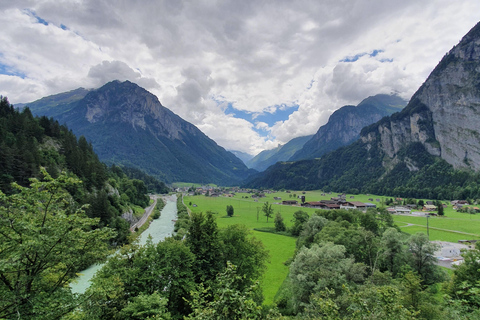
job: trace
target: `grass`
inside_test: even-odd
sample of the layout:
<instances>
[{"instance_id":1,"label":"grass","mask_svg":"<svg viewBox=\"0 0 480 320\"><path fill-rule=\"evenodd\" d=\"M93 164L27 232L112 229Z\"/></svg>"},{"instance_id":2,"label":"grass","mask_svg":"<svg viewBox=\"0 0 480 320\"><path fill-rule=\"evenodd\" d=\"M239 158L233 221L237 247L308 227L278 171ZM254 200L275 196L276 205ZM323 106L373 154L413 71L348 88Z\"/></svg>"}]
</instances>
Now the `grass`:
<instances>
[{"instance_id":1,"label":"grass","mask_svg":"<svg viewBox=\"0 0 480 320\"><path fill-rule=\"evenodd\" d=\"M337 192L329 194L319 191L294 192L277 192L267 195L263 198L253 199L249 193L238 193L232 197L184 196L184 202L192 212L204 212L211 211L215 213L218 226L222 228L234 224L244 224L251 230L254 236L262 241L269 252L270 258L264 277L261 281L265 299L265 304L271 304L274 300L275 296L288 274L288 268L284 263L294 255L296 238L265 232L253 231L255 229L266 229L274 227L273 217L267 220L262 211L263 204L268 201L272 206L274 213L280 212L287 227L291 226L294 212L301 210L306 212L311 216L318 209L295 206L288 206L279 204L284 200L296 200L300 203L298 196L305 196L305 201L314 201L327 200L337 196ZM464 239L480 239L480 214L475 215L456 212L451 205L447 206L444 217L429 217L429 236L431 240L438 240L454 242ZM404 232L412 234L419 232L427 233L427 217L393 215L395 222ZM346 200L375 203L379 208L389 197L385 197L373 195L347 195ZM231 204L234 208L234 217L226 217L226 206ZM280 197L282 200L276 200L273 197Z\"/></svg>"},{"instance_id":2,"label":"grass","mask_svg":"<svg viewBox=\"0 0 480 320\"><path fill-rule=\"evenodd\" d=\"M288 268L284 263L294 255L296 238L272 233L254 231L253 228L274 228L273 218L270 218L268 222L261 211L262 203L274 197L260 200L256 202L249 197L248 199L243 198L241 193L232 198L224 197L184 196L184 202L192 212L205 212L210 211L215 212L217 224L219 228L224 228L230 225L237 224L242 224L247 226L252 232L253 236L262 241L269 253L269 262L263 278L261 282L265 300L264 304L272 304L276 293L285 279L288 273ZM303 208L277 205L273 205L274 212L281 212L287 226L291 224L294 212ZM226 217L226 206L231 204L234 208L234 217ZM314 209L304 211L314 212ZM257 209L259 214L257 219Z\"/></svg>"}]
</instances>

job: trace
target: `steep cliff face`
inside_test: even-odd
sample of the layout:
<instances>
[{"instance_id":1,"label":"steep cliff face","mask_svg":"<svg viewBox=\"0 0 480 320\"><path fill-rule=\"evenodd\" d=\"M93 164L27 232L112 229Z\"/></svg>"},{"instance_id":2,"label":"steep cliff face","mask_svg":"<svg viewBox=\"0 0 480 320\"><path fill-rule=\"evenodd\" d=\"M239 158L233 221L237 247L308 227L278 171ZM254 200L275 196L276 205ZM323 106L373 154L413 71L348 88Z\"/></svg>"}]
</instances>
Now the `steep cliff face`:
<instances>
[{"instance_id":1,"label":"steep cliff face","mask_svg":"<svg viewBox=\"0 0 480 320\"><path fill-rule=\"evenodd\" d=\"M380 147L389 158L395 162L398 152L410 143L415 142L420 142L430 154L441 157L456 168L468 167L474 170L480 170L480 22L447 54L412 98L408 105L402 112L363 130L361 139L370 148L372 143L378 143ZM416 166L409 166L413 171Z\"/></svg>"},{"instance_id":2,"label":"steep cliff face","mask_svg":"<svg viewBox=\"0 0 480 320\"><path fill-rule=\"evenodd\" d=\"M358 106L344 106L333 113L330 117L328 122L324 126L320 127L316 134L309 141L304 144L303 148L293 155L290 159L291 161L305 159L312 159L323 155L328 152L349 144L357 140L362 128L378 121L384 117L401 110L408 102L397 96L380 94L363 100Z\"/></svg>"}]
</instances>

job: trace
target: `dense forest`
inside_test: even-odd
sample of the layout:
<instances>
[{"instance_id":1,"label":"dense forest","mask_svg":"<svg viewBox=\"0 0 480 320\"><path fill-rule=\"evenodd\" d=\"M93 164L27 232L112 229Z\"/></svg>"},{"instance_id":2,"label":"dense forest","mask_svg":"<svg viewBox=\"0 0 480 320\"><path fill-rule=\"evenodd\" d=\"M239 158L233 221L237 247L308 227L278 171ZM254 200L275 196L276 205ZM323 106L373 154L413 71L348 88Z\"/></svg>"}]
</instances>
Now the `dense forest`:
<instances>
[{"instance_id":1,"label":"dense forest","mask_svg":"<svg viewBox=\"0 0 480 320\"><path fill-rule=\"evenodd\" d=\"M421 143L412 143L398 153L398 158L402 160L408 158L419 170L412 171L408 168L405 161L400 161L389 170L383 166L384 158L383 153L374 145L368 150L360 140L349 146L344 147L325 155L320 159L278 163L245 183L245 187L260 188L306 190L316 190L321 189L325 191L344 192L355 194L362 193L367 193L392 196L437 199L480 199L480 174L472 171L455 169L443 159L430 155Z\"/></svg>"}]
</instances>

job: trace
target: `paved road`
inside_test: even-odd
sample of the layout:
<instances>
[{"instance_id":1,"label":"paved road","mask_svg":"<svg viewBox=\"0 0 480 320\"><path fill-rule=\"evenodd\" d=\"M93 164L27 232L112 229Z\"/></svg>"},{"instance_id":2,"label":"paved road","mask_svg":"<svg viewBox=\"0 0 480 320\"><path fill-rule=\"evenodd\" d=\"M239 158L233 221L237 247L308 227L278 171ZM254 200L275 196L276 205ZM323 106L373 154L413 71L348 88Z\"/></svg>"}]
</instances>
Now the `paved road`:
<instances>
[{"instance_id":1,"label":"paved road","mask_svg":"<svg viewBox=\"0 0 480 320\"><path fill-rule=\"evenodd\" d=\"M134 228L139 228L146 222L148 218L151 214L157 203L157 197L158 196L154 195L150 197L154 200L153 204L146 208L144 214L139 221L134 224L134 225L130 227L130 231L132 232L136 229Z\"/></svg>"}]
</instances>

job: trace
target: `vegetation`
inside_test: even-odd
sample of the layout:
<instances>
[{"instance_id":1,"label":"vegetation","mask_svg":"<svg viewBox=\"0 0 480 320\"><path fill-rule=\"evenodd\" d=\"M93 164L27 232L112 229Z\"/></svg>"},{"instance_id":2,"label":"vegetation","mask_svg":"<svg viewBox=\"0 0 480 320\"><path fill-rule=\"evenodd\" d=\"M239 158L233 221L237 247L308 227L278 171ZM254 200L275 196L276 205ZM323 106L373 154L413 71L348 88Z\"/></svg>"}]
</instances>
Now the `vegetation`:
<instances>
[{"instance_id":1,"label":"vegetation","mask_svg":"<svg viewBox=\"0 0 480 320\"><path fill-rule=\"evenodd\" d=\"M76 305L76 298L66 286L85 265L96 263L105 259L108 253L108 242L115 234L111 228L97 228L99 220L87 217L83 207L77 207L67 190L81 181L62 173L55 180L43 169L43 180L31 179L30 187L23 187L14 183L13 187L18 191L8 196L0 192L0 318L43 319L51 319L58 318L72 310Z\"/></svg>"},{"instance_id":2,"label":"vegetation","mask_svg":"<svg viewBox=\"0 0 480 320\"><path fill-rule=\"evenodd\" d=\"M129 228L129 223L121 218L122 214L135 206L146 207L149 203L148 191L143 180L130 178L120 167L114 166L109 168L99 160L92 147L83 136L77 139L67 127L59 125L58 121L45 117L35 118L27 107L21 113L10 104L7 98L1 97L0 102L0 190L9 195L19 191L11 186L13 182L25 187L29 185L29 179L33 177L42 179L41 168L45 168L49 175L56 178L64 171L79 178L83 183L69 186L68 190L77 206L87 205L84 210L89 218L98 218L97 227L109 227L116 230L116 237L111 241L112 245L120 245L128 242ZM138 171L126 168L127 173L132 177L138 177L153 184L154 179ZM163 183L157 182L154 186L161 187Z\"/></svg>"},{"instance_id":3,"label":"vegetation","mask_svg":"<svg viewBox=\"0 0 480 320\"><path fill-rule=\"evenodd\" d=\"M430 155L421 143L412 143L397 154L400 160L407 157L418 167L419 171L410 171L404 162L400 162L387 172L382 163L384 159L383 153L373 144L369 151L360 140L347 147L343 147L326 155L320 159L299 161L287 163L278 163L268 169L263 173L249 180L244 186L252 188L290 189L299 190L318 190L342 192L355 194L362 193L368 193L382 195L391 195L408 198L449 199L475 199L480 198L480 174L464 170L455 169L443 159Z\"/></svg>"}]
</instances>

